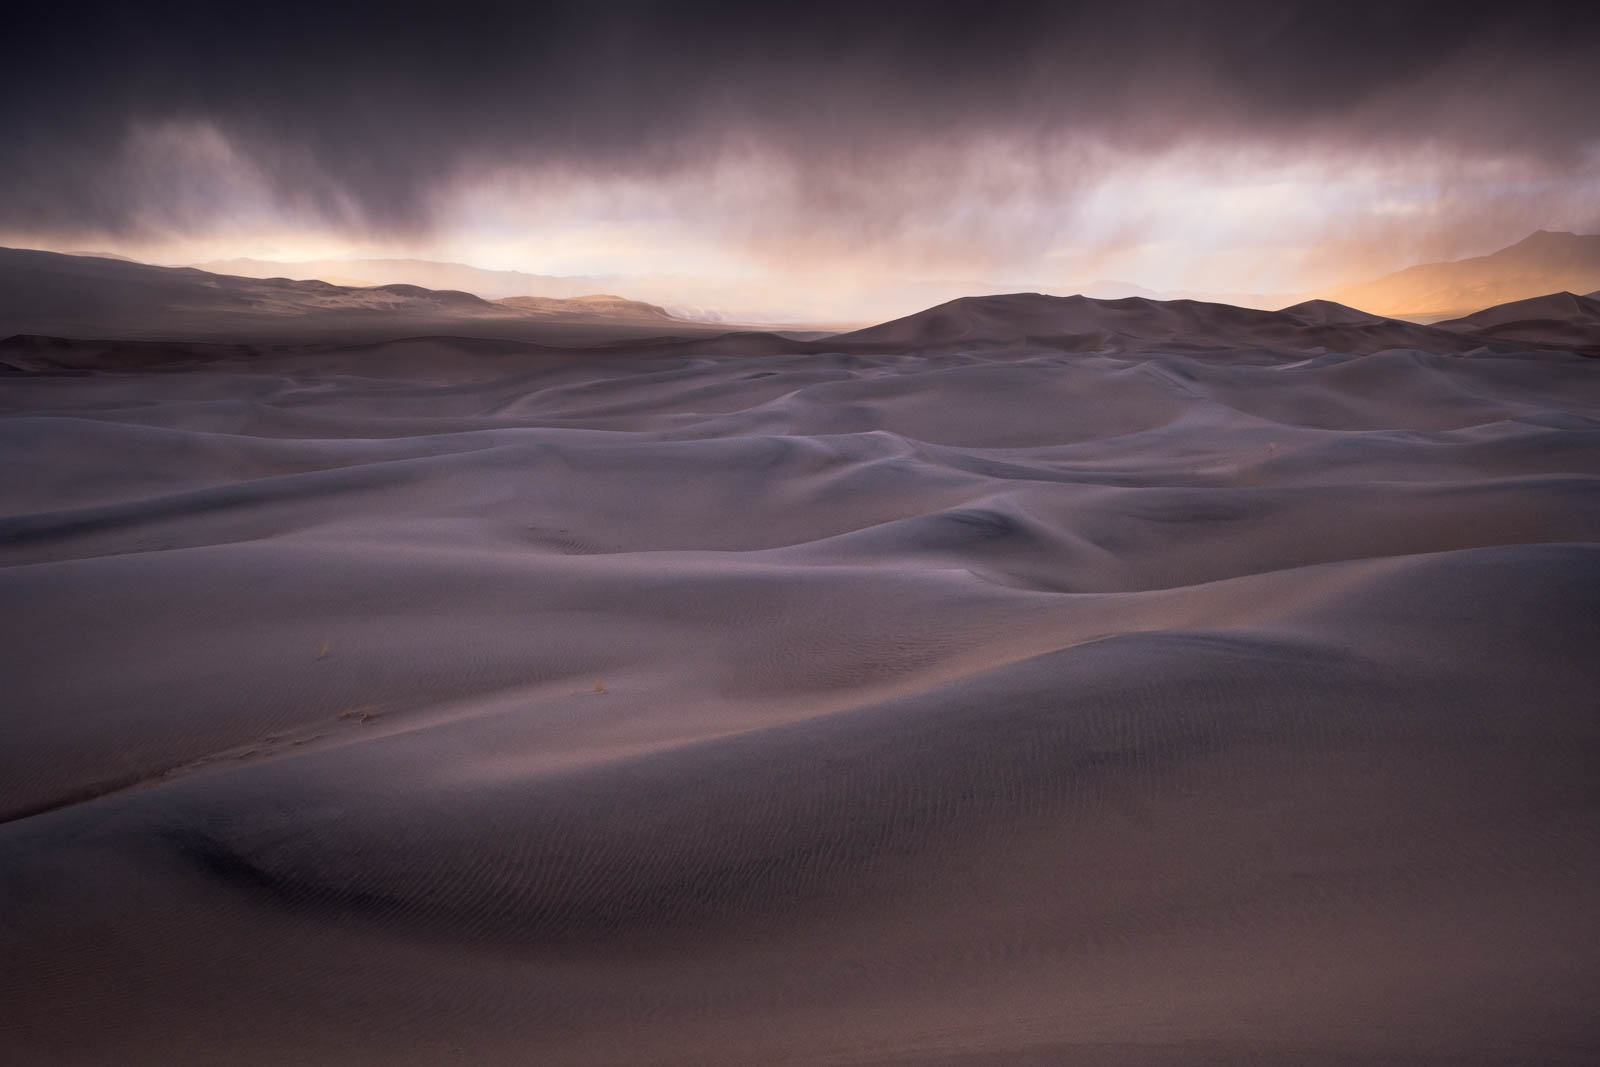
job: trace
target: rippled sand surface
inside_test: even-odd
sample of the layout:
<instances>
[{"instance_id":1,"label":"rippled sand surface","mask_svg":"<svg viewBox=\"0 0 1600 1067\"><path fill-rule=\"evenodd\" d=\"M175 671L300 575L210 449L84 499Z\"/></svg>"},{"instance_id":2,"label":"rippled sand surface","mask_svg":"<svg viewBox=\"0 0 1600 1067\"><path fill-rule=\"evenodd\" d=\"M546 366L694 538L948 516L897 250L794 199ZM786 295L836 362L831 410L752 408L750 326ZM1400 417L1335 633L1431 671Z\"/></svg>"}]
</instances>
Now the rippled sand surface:
<instances>
[{"instance_id":1,"label":"rippled sand surface","mask_svg":"<svg viewBox=\"0 0 1600 1067\"><path fill-rule=\"evenodd\" d=\"M861 335L844 351L740 352L740 341L594 354L497 354L492 342L415 341L306 356L275 354L138 372L0 377L0 812L0 1038L15 1063L996 1064L1508 1064L1592 1062L1599 1046L1597 743L1600 724L1600 364L1554 351L1289 350L1269 344L1086 351L1030 342L965 346L956 332Z\"/></svg>"}]
</instances>

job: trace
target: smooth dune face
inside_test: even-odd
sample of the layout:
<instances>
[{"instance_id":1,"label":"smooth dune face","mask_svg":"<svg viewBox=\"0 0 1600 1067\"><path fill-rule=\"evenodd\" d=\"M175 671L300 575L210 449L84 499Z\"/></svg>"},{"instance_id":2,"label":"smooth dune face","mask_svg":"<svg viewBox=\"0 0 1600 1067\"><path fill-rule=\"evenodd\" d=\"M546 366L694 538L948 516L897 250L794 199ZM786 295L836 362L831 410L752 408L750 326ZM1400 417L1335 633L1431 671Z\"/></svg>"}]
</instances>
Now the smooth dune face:
<instances>
[{"instance_id":1,"label":"smooth dune face","mask_svg":"<svg viewBox=\"0 0 1600 1067\"><path fill-rule=\"evenodd\" d=\"M1327 346L1375 326L1335 304L1287 310L1320 339L1284 346L1285 319L1244 311L1200 339L1179 312L1121 300L1086 328L1141 339L1138 351L1045 341L1007 305L758 356L771 337L584 354L499 351L491 342L415 341L347 349L194 352L170 369L0 377L0 678L1 1040L15 1063L1076 1063L1507 1064L1591 1062L1598 1046L1596 712L1600 636L1600 365L1550 350Z\"/></svg>"},{"instance_id":2,"label":"smooth dune face","mask_svg":"<svg viewBox=\"0 0 1600 1067\"><path fill-rule=\"evenodd\" d=\"M1600 355L1600 300L1595 293L1583 296L1570 292L1560 292L1495 306L1462 318L1438 324L1443 328L1493 341L1567 346L1590 355Z\"/></svg>"}]
</instances>

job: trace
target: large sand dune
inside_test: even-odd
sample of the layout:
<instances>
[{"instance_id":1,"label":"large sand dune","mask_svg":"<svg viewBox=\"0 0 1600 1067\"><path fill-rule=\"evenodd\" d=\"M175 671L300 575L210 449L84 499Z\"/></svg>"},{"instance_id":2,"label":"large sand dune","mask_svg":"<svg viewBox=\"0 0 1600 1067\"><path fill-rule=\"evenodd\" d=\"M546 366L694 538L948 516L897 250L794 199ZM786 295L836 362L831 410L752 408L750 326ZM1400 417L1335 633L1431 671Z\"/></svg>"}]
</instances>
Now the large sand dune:
<instances>
[{"instance_id":1,"label":"large sand dune","mask_svg":"<svg viewBox=\"0 0 1600 1067\"><path fill-rule=\"evenodd\" d=\"M460 339L171 345L14 339L0 353L0 589L0 737L0 1043L15 1063L996 1064L1511 1064L1592 1062L1596 1054L1600 581L1600 366L1552 342L1414 326L1323 303L1264 313L1211 305L1016 297L966 301L830 341L742 335L590 350Z\"/></svg>"},{"instance_id":2,"label":"large sand dune","mask_svg":"<svg viewBox=\"0 0 1600 1067\"><path fill-rule=\"evenodd\" d=\"M1567 347L1584 354L1600 356L1600 294L1579 295L1569 292L1560 292L1495 306L1458 319L1437 323L1440 328L1492 341Z\"/></svg>"}]
</instances>

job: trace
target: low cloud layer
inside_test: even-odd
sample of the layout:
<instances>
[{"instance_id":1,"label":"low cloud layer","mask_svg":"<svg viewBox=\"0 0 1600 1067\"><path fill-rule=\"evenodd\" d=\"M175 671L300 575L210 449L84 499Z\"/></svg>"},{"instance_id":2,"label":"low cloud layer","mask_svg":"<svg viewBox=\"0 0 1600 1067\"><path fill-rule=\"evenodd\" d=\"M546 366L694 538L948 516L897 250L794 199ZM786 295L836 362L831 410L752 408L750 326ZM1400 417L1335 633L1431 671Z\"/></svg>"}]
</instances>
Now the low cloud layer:
<instances>
[{"instance_id":1,"label":"low cloud layer","mask_svg":"<svg viewBox=\"0 0 1600 1067\"><path fill-rule=\"evenodd\" d=\"M245 244L269 233L350 246L448 248L537 269L627 269L781 273L799 255L831 261L830 271L1060 278L1179 262L1158 284L1200 280L1254 285L1251 256L1271 262L1276 244L1323 242L1322 272L1386 240L1394 255L1466 254L1532 227L1600 228L1600 75L1589 17L1577 5L1534 3L908 3L622 3L231 7L225 4L38 6L24 14L0 80L0 232L66 242L103 239L128 245Z\"/></svg>"}]
</instances>

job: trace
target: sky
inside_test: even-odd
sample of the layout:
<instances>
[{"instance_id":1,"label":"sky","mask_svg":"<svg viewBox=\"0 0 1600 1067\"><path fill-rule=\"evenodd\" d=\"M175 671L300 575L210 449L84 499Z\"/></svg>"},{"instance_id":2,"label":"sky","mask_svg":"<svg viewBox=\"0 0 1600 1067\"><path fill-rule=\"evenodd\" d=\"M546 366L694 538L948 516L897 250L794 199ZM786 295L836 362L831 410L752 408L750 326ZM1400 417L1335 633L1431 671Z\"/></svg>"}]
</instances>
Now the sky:
<instances>
[{"instance_id":1,"label":"sky","mask_svg":"<svg viewBox=\"0 0 1600 1067\"><path fill-rule=\"evenodd\" d=\"M1057 292L1108 278L1162 291L1292 293L1428 261L1487 253L1540 229L1600 233L1600 21L1577 3L1052 2L639 3L300 4L33 4L10 15L8 61L0 71L0 244L114 251L157 263L414 255L545 274L670 277L708 306L728 292L810 314L864 314L946 289L1031 288Z\"/></svg>"}]
</instances>

